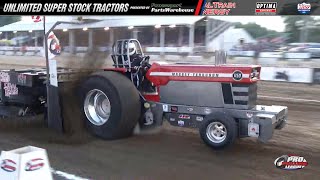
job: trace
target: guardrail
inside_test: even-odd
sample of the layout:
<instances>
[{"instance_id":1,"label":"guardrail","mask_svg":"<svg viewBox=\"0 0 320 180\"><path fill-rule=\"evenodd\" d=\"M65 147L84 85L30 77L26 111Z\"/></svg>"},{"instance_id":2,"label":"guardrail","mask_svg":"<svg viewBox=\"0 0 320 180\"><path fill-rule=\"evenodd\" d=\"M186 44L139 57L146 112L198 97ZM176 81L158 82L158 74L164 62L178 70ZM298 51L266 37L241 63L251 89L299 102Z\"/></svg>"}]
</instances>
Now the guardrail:
<instances>
[{"instance_id":1,"label":"guardrail","mask_svg":"<svg viewBox=\"0 0 320 180\"><path fill-rule=\"evenodd\" d=\"M308 59L312 58L311 55L311 53L307 52L260 52L258 58L268 58L285 59ZM255 51L228 51L228 56L235 57L254 57L255 55Z\"/></svg>"},{"instance_id":2,"label":"guardrail","mask_svg":"<svg viewBox=\"0 0 320 180\"><path fill-rule=\"evenodd\" d=\"M193 48L185 46L186 47L148 47L144 48L144 52L148 54L159 54L160 52L164 52L167 54L181 55L183 56L188 55L191 51L196 55L201 54L207 56L214 56L214 52L206 52L205 47L199 46L201 47L195 47ZM43 47L26 47L0 46L0 55L15 56L41 56L43 51ZM275 60L280 59L288 59L295 60L308 59L312 58L311 53L305 52L259 52L259 58L274 58ZM228 51L227 54L230 57L255 57L255 51ZM89 51L89 48L85 46L76 46L75 49L75 53L80 55L85 53ZM110 52L111 48L106 46L107 47L96 47L95 50L103 52ZM70 46L65 46L61 51L68 53L70 52Z\"/></svg>"},{"instance_id":3,"label":"guardrail","mask_svg":"<svg viewBox=\"0 0 320 180\"><path fill-rule=\"evenodd\" d=\"M0 46L0 55L13 56L43 56L43 48L41 47L26 47L20 46L22 47L6 46ZM88 47L81 47L77 46L79 47L75 47L75 50L76 54L80 54L87 53L89 49ZM97 47L96 50L103 52L108 52L112 48L108 47ZM70 53L70 48L67 46L65 47L63 47L62 52Z\"/></svg>"}]
</instances>

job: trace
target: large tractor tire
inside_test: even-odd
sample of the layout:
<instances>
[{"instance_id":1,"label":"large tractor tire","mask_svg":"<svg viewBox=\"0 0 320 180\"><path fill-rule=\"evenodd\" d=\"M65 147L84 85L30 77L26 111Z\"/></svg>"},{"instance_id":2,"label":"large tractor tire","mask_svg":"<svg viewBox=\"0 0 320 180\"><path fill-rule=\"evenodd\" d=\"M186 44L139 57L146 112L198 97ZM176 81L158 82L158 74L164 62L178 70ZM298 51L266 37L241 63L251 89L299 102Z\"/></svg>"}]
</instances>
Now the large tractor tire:
<instances>
[{"instance_id":1,"label":"large tractor tire","mask_svg":"<svg viewBox=\"0 0 320 180\"><path fill-rule=\"evenodd\" d=\"M80 91L81 103L87 129L93 134L101 138L109 140L124 138L131 136L140 116L141 108L140 96L134 84L126 77L119 73L110 71L94 72L82 85Z\"/></svg>"}]
</instances>

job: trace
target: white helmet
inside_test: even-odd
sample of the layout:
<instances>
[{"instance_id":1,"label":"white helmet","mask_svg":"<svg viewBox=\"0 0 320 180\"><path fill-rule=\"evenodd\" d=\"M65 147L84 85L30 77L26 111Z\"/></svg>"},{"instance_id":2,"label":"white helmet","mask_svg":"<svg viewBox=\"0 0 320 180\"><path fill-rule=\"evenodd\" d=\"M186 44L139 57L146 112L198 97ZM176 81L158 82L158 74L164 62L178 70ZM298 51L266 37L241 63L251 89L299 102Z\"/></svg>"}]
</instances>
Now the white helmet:
<instances>
[{"instance_id":1,"label":"white helmet","mask_svg":"<svg viewBox=\"0 0 320 180\"><path fill-rule=\"evenodd\" d=\"M132 55L136 53L136 48L135 44L130 42L129 44L128 42L129 55Z\"/></svg>"}]
</instances>

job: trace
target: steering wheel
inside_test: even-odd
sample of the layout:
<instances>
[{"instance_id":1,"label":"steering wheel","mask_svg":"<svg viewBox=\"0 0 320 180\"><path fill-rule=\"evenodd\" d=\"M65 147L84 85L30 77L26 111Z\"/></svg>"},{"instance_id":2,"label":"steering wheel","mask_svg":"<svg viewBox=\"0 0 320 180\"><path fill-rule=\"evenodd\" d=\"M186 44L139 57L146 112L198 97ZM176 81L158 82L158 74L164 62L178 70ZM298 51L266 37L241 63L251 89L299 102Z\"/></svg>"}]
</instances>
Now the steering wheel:
<instances>
[{"instance_id":1,"label":"steering wheel","mask_svg":"<svg viewBox=\"0 0 320 180\"><path fill-rule=\"evenodd\" d=\"M139 72L141 68L145 68L146 67L150 68L151 66L149 63L150 56L145 56L144 58L143 56L143 61L142 59L139 65L140 66L135 66L136 72L135 74L134 72L134 76L138 75Z\"/></svg>"},{"instance_id":2,"label":"steering wheel","mask_svg":"<svg viewBox=\"0 0 320 180\"><path fill-rule=\"evenodd\" d=\"M145 66L150 67L149 60L150 60L150 56L145 56L144 58L140 63L140 67Z\"/></svg>"},{"instance_id":3,"label":"steering wheel","mask_svg":"<svg viewBox=\"0 0 320 180\"><path fill-rule=\"evenodd\" d=\"M151 56L145 56L141 62L140 63L141 66L142 64L147 62L148 64L150 57Z\"/></svg>"}]
</instances>

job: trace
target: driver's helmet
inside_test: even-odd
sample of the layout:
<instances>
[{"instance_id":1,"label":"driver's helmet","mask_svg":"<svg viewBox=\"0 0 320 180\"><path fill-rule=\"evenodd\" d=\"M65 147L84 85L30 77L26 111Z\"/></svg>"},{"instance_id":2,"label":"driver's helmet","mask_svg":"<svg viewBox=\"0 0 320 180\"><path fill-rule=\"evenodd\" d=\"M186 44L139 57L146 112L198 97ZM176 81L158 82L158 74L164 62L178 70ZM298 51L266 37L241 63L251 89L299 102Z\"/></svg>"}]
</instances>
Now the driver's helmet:
<instances>
[{"instance_id":1,"label":"driver's helmet","mask_svg":"<svg viewBox=\"0 0 320 180\"><path fill-rule=\"evenodd\" d=\"M131 42L129 43L128 44L129 55L134 55L136 52L136 47L134 43Z\"/></svg>"}]
</instances>

